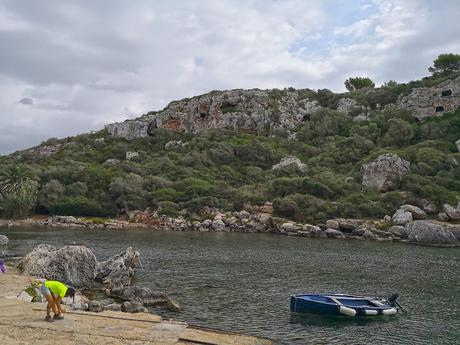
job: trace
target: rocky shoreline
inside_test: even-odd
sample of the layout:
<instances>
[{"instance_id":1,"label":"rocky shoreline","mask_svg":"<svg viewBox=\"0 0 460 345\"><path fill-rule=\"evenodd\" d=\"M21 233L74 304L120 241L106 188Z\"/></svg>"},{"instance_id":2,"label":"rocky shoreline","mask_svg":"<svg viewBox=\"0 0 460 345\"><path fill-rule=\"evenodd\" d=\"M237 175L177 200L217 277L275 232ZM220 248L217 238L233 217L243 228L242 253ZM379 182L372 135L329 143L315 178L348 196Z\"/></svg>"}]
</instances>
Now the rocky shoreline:
<instances>
[{"instance_id":1,"label":"rocky shoreline","mask_svg":"<svg viewBox=\"0 0 460 345\"><path fill-rule=\"evenodd\" d=\"M273 208L270 202L262 206L247 206L245 210L234 212L224 212L216 209L210 210L201 221L186 219L183 215L175 218L157 214L158 210L134 211L129 211L123 219L90 219L67 216L35 217L22 220L0 220L0 226L13 227L35 226L80 228L87 229L124 229L147 228L153 230L211 232L270 233L292 236L319 238L348 239L382 241L396 241L427 245L452 247L460 245L460 203L456 208L448 204L444 205L443 211L437 214L437 219L428 219L428 213L416 206L410 205L403 205L391 216L385 216L384 219L374 220L344 219L331 219L321 224L304 224L277 218L272 215Z\"/></svg>"}]
</instances>

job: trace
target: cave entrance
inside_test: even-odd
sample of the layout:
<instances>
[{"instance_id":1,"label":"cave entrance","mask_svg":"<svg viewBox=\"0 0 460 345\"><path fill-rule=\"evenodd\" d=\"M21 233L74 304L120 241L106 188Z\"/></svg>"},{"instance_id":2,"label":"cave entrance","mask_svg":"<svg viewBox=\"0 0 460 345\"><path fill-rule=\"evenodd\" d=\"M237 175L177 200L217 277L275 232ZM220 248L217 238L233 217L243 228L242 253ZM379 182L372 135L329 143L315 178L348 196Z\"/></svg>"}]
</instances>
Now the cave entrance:
<instances>
[{"instance_id":1,"label":"cave entrance","mask_svg":"<svg viewBox=\"0 0 460 345\"><path fill-rule=\"evenodd\" d=\"M437 112L444 112L444 107L442 106L437 106L435 110Z\"/></svg>"},{"instance_id":2,"label":"cave entrance","mask_svg":"<svg viewBox=\"0 0 460 345\"><path fill-rule=\"evenodd\" d=\"M441 95L444 97L452 95L452 90L448 89L450 90L445 90L441 92Z\"/></svg>"}]
</instances>

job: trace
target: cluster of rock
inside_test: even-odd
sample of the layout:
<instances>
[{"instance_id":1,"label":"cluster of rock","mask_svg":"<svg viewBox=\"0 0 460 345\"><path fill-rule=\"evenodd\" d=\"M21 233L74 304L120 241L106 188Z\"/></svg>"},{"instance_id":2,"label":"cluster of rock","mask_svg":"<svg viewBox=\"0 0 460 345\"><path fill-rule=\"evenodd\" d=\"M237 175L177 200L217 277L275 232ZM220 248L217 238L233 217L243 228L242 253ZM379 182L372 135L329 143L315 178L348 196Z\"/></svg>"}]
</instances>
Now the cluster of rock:
<instances>
[{"instance_id":1,"label":"cluster of rock","mask_svg":"<svg viewBox=\"0 0 460 345\"><path fill-rule=\"evenodd\" d=\"M395 213L392 217L386 217L386 221L390 222L394 225L389 230L390 232L400 234L401 238L405 239L412 243L429 245L450 246L455 246L459 245L460 232L460 227L450 226L445 223L438 222L430 220L426 220L427 214L436 212L436 208L426 202L424 204L424 209L411 205L402 205ZM445 207L450 205L444 205Z\"/></svg>"},{"instance_id":2,"label":"cluster of rock","mask_svg":"<svg viewBox=\"0 0 460 345\"><path fill-rule=\"evenodd\" d=\"M58 280L81 290L74 299L64 299L64 303L69 304L73 309L94 311L111 310L118 310L130 312L148 311L146 307L163 306L175 311L180 310L180 306L164 293L155 292L145 287L131 286L135 270L140 266L140 254L130 247L123 252L110 258L106 261L98 262L92 251L84 246L66 246L59 249L47 244L40 244L22 259L18 266L20 270L27 274L50 280ZM91 299L83 293L89 289L93 291L104 291L103 299ZM33 294L29 294L31 297L30 301L42 301L41 297L37 288ZM23 299L28 298L24 294Z\"/></svg>"}]
</instances>

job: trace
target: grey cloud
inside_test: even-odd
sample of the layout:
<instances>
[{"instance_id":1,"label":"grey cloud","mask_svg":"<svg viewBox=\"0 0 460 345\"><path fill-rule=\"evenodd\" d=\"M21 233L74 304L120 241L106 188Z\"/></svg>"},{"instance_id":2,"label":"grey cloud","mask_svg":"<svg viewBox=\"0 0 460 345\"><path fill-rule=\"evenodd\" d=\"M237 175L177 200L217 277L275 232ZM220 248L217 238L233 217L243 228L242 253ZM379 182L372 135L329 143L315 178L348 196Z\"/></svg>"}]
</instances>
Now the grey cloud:
<instances>
[{"instance_id":1,"label":"grey cloud","mask_svg":"<svg viewBox=\"0 0 460 345\"><path fill-rule=\"evenodd\" d=\"M289 87L329 88L338 91L343 90L343 80L352 75L366 74L381 82L391 79L403 81L427 75L427 69L433 59L447 49L460 50L458 38L460 9L457 1L447 0L437 3L430 1L396 1L397 6L420 9L398 13L373 12L368 16L374 30L379 25L393 25L387 48L376 47L384 39L370 35L353 36L353 50L343 40L335 39L333 23L353 24L339 13L326 10L334 7L334 3L302 0L268 1L214 0L164 1L83 0L76 2L53 0L3 0L0 5L0 13L10 18L0 25L0 43L2 50L0 65L0 94L0 154L35 145L49 137L62 137L100 128L107 123L163 107L170 101L207 92L211 89ZM372 6L396 6L389 0ZM397 33L406 31L411 34L399 38ZM291 52L293 46L305 53ZM307 37L320 37L315 43Z\"/></svg>"},{"instance_id":2,"label":"grey cloud","mask_svg":"<svg viewBox=\"0 0 460 345\"><path fill-rule=\"evenodd\" d=\"M33 99L28 97L25 97L21 99L17 102L25 105L32 105L34 104L34 100Z\"/></svg>"}]
</instances>

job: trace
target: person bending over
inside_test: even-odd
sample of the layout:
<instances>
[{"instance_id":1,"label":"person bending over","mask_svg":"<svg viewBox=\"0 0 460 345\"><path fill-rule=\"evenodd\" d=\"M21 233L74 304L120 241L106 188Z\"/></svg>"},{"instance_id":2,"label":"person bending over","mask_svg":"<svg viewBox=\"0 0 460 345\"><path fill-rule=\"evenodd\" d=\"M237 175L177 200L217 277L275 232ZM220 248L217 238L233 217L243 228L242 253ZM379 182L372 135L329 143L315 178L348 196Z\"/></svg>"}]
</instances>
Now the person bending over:
<instances>
[{"instance_id":1,"label":"person bending over","mask_svg":"<svg viewBox=\"0 0 460 345\"><path fill-rule=\"evenodd\" d=\"M61 306L62 298L67 297L74 297L75 293L75 289L64 284L58 281L45 281L41 282L40 291L45 297L48 303L47 306L47 314L45 318L46 321L51 322L55 320L60 320L64 318L61 314L65 311L63 309ZM55 315L51 318L51 309Z\"/></svg>"}]
</instances>

